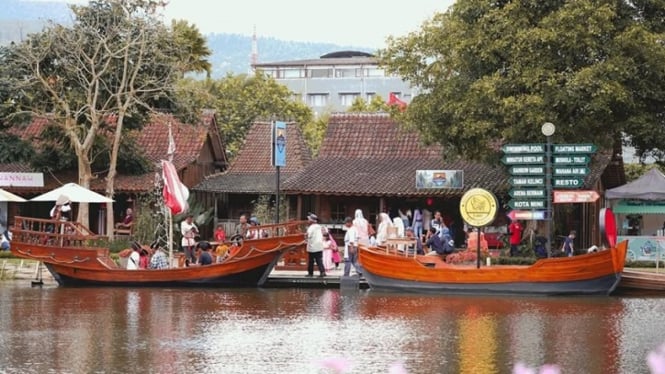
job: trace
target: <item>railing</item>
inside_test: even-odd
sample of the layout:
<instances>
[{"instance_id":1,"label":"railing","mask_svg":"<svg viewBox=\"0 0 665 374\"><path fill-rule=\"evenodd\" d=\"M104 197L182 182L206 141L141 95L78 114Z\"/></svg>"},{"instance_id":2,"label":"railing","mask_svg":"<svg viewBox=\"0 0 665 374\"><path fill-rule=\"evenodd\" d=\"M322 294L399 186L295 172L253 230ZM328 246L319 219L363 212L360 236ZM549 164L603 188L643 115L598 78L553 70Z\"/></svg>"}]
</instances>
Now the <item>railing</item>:
<instances>
[{"instance_id":1,"label":"railing","mask_svg":"<svg viewBox=\"0 0 665 374\"><path fill-rule=\"evenodd\" d=\"M108 242L107 238L96 234L86 227L77 222L47 219L32 218L17 216L16 215L12 241L19 243L38 244L43 246L60 247L91 248L91 249L107 247Z\"/></svg>"}]
</instances>

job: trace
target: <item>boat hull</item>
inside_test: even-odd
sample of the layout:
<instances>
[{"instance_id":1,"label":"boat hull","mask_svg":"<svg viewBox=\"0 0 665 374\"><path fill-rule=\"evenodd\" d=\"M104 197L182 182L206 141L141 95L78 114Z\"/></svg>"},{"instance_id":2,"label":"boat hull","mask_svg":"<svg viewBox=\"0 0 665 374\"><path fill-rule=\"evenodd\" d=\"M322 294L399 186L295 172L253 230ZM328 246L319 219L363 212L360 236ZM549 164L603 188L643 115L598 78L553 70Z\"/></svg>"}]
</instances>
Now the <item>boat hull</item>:
<instances>
[{"instance_id":1,"label":"boat hull","mask_svg":"<svg viewBox=\"0 0 665 374\"><path fill-rule=\"evenodd\" d=\"M476 295L607 295L614 291L621 279L627 246L625 242L609 250L573 257L544 259L531 266L507 266L501 265L476 267L471 265L454 265L445 263L437 256L406 256L390 252L385 249L361 247L359 257L364 276L372 289L387 291L402 291L441 294Z\"/></svg>"}]
</instances>

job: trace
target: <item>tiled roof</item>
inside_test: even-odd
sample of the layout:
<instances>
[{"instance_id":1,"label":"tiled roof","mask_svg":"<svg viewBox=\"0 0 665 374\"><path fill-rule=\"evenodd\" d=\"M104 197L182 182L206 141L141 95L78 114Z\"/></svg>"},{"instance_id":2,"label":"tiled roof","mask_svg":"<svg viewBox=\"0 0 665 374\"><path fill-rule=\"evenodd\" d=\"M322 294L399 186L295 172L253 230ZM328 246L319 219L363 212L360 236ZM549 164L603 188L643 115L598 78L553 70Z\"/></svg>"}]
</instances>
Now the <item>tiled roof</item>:
<instances>
[{"instance_id":1,"label":"tiled roof","mask_svg":"<svg viewBox=\"0 0 665 374\"><path fill-rule=\"evenodd\" d=\"M210 176L193 189L197 190L211 192L252 193L270 193L276 190L276 168L271 165L271 124L267 122L257 122L252 125L247 134L243 145L235 158L226 172ZM282 186L287 179L303 169L311 162L311 154L296 123L288 123L286 138L286 166L280 168L280 181Z\"/></svg>"},{"instance_id":2,"label":"tiled roof","mask_svg":"<svg viewBox=\"0 0 665 374\"><path fill-rule=\"evenodd\" d=\"M508 181L509 176L505 166L460 160L449 162L443 162L442 149L439 145L423 145L417 131L404 131L387 114L371 113L353 114L349 113L331 114L326 135L318 158L299 173L286 181L283 187L285 193L373 196L415 196L460 195L469 189L477 187L484 188L499 194L506 194L510 187ZM416 189L415 183L416 170L464 170L464 189ZM597 155L591 167L592 171L586 180L586 184L590 185L597 181L607 165L609 158L604 155Z\"/></svg>"},{"instance_id":3,"label":"tiled roof","mask_svg":"<svg viewBox=\"0 0 665 374\"><path fill-rule=\"evenodd\" d=\"M195 125L185 124L179 121L170 114L154 114L151 119L136 135L136 144L140 147L147 160L156 164L162 159L167 159L168 139L168 124L171 123L173 136L176 147L176 153L173 161L176 169L180 170L197 161L203 147L208 138L209 131L217 131L213 113L207 113L203 115L201 123ZM141 192L151 189L154 181L154 170L143 175L117 175L114 186L115 192ZM25 140L31 142L38 138L48 120L41 118L37 118L28 124L14 127L10 130ZM58 172L56 176L44 175L45 187L38 189L40 191L52 189L65 183L78 181L78 175L73 172ZM28 164L0 164L0 171L23 172L34 172ZM91 189L100 192L105 191L105 179L102 177L91 182ZM224 158L223 149L216 151L221 153L217 157ZM24 192L33 189L23 188Z\"/></svg>"}]
</instances>

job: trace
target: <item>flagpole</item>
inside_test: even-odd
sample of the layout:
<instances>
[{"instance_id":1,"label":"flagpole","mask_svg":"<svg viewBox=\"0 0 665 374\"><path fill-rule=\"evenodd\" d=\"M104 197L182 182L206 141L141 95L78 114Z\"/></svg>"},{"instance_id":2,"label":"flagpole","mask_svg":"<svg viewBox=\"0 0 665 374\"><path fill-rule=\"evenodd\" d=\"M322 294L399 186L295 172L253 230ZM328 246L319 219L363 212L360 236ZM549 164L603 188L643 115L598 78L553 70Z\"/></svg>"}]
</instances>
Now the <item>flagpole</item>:
<instances>
[{"instance_id":1,"label":"flagpole","mask_svg":"<svg viewBox=\"0 0 665 374\"><path fill-rule=\"evenodd\" d=\"M167 218L168 226L168 239L169 253L170 267L173 267L174 258L173 255L173 245L174 247L173 238L173 215L170 209L166 208L168 216ZM172 125L170 120L168 123L168 147L167 151L169 163L173 163L174 154L176 150L175 143L172 132Z\"/></svg>"}]
</instances>

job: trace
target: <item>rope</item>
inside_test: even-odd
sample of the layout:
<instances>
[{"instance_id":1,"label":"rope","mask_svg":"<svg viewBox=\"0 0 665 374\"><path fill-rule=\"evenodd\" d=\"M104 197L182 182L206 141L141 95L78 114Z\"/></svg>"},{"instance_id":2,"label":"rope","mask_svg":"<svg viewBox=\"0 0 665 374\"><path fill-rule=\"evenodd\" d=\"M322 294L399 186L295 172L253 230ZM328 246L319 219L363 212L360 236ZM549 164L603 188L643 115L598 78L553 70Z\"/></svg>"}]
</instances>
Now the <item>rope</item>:
<instances>
[{"instance_id":1,"label":"rope","mask_svg":"<svg viewBox=\"0 0 665 374\"><path fill-rule=\"evenodd\" d=\"M230 257L226 262L236 260L241 260L249 257L255 252L263 253L267 253L274 252L280 250L285 248L283 247L288 247L300 245L304 243L304 239L301 243L291 244L293 243L286 243L279 241L277 246L271 249L264 250L254 247L256 246L251 246L249 251L245 255L241 257L237 256Z\"/></svg>"}]
</instances>

